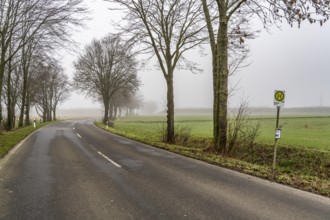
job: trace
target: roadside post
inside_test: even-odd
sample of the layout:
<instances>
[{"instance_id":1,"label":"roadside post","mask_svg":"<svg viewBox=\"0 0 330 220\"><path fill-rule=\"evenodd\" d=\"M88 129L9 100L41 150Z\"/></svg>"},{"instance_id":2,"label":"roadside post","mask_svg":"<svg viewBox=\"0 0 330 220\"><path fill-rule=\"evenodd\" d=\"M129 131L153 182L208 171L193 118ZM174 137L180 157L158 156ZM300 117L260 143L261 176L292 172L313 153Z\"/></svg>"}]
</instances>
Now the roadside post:
<instances>
[{"instance_id":1,"label":"roadside post","mask_svg":"<svg viewBox=\"0 0 330 220\"><path fill-rule=\"evenodd\" d=\"M284 107L285 99L285 91L277 90L275 90L274 95L274 106L278 107L277 108L276 126L275 131L275 140L274 151L273 164L272 169L274 170L276 166L277 148L277 143L278 141L281 137L281 130L279 127L279 121L280 111L281 107Z\"/></svg>"},{"instance_id":2,"label":"roadside post","mask_svg":"<svg viewBox=\"0 0 330 220\"><path fill-rule=\"evenodd\" d=\"M34 118L33 125L34 128L36 128L36 118Z\"/></svg>"}]
</instances>

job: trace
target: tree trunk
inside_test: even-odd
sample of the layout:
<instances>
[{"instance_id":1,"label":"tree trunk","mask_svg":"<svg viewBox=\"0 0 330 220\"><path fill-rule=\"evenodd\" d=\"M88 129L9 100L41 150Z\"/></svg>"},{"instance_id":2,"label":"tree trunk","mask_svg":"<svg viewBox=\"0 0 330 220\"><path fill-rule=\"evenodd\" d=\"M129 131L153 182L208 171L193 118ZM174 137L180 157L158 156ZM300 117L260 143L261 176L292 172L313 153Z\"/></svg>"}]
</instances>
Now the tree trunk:
<instances>
[{"instance_id":1,"label":"tree trunk","mask_svg":"<svg viewBox=\"0 0 330 220\"><path fill-rule=\"evenodd\" d=\"M20 112L18 127L22 127L24 123L24 115L26 98L27 90L27 81L28 69L25 57L26 56L28 55L25 52L25 47L23 47L22 50L22 57L23 75L23 81L22 96L22 100Z\"/></svg>"},{"instance_id":2,"label":"tree trunk","mask_svg":"<svg viewBox=\"0 0 330 220\"><path fill-rule=\"evenodd\" d=\"M0 133L1 131L1 124L3 119L2 112L2 98L0 95Z\"/></svg>"},{"instance_id":3,"label":"tree trunk","mask_svg":"<svg viewBox=\"0 0 330 220\"><path fill-rule=\"evenodd\" d=\"M52 121L52 113L53 107L52 109L53 103L53 90L51 86L51 89L49 98L48 109L47 107L48 111L47 118L48 121Z\"/></svg>"},{"instance_id":4,"label":"tree trunk","mask_svg":"<svg viewBox=\"0 0 330 220\"><path fill-rule=\"evenodd\" d=\"M47 123L48 122L51 121L51 109L50 111L49 107L47 107L46 118Z\"/></svg>"},{"instance_id":5,"label":"tree trunk","mask_svg":"<svg viewBox=\"0 0 330 220\"><path fill-rule=\"evenodd\" d=\"M48 121L47 120L47 110L48 112L47 107L44 107L43 116L42 115L43 121L44 122Z\"/></svg>"},{"instance_id":6,"label":"tree trunk","mask_svg":"<svg viewBox=\"0 0 330 220\"><path fill-rule=\"evenodd\" d=\"M21 127L24 125L24 120L25 104L25 96L23 91L22 96L22 104L21 106L19 119L18 126Z\"/></svg>"},{"instance_id":7,"label":"tree trunk","mask_svg":"<svg viewBox=\"0 0 330 220\"><path fill-rule=\"evenodd\" d=\"M109 106L109 119L112 120L113 120L113 106L111 103Z\"/></svg>"},{"instance_id":8,"label":"tree trunk","mask_svg":"<svg viewBox=\"0 0 330 220\"><path fill-rule=\"evenodd\" d=\"M22 98L22 102L20 111L19 122L18 126L21 127L23 126L24 120L24 116L26 104L26 98L27 82L27 75L24 70L23 85Z\"/></svg>"},{"instance_id":9,"label":"tree trunk","mask_svg":"<svg viewBox=\"0 0 330 220\"><path fill-rule=\"evenodd\" d=\"M27 97L26 95L27 99L26 101L25 116L25 124L26 126L30 125L30 95L28 91L27 93Z\"/></svg>"},{"instance_id":10,"label":"tree trunk","mask_svg":"<svg viewBox=\"0 0 330 220\"><path fill-rule=\"evenodd\" d=\"M216 43L214 46L214 54L212 54L213 58L212 60L213 64L213 71L212 69L213 77L213 135L215 147L218 142L218 141L219 135L218 137L219 127L218 119L219 111L219 94L218 89L219 91L218 78L218 68L217 70L218 64L218 55L217 57L218 51Z\"/></svg>"},{"instance_id":11,"label":"tree trunk","mask_svg":"<svg viewBox=\"0 0 330 220\"><path fill-rule=\"evenodd\" d=\"M169 73L166 79L167 87L167 132L166 141L169 143L173 143L174 141L174 97L173 78L173 72L172 74L169 70Z\"/></svg>"},{"instance_id":12,"label":"tree trunk","mask_svg":"<svg viewBox=\"0 0 330 220\"><path fill-rule=\"evenodd\" d=\"M13 115L12 107L11 92L11 74L8 72L7 81L7 115L6 130L9 131L13 129L12 121ZM9 70L7 70L10 71L10 67Z\"/></svg>"},{"instance_id":13,"label":"tree trunk","mask_svg":"<svg viewBox=\"0 0 330 220\"><path fill-rule=\"evenodd\" d=\"M5 53L3 50L2 52L0 61L0 102L2 97L3 88L3 84L5 69ZM2 107L1 102L0 103L0 125L2 122L3 118L2 111Z\"/></svg>"},{"instance_id":14,"label":"tree trunk","mask_svg":"<svg viewBox=\"0 0 330 220\"><path fill-rule=\"evenodd\" d=\"M56 121L57 120L56 115L56 106L54 106L53 111L53 120Z\"/></svg>"},{"instance_id":15,"label":"tree trunk","mask_svg":"<svg viewBox=\"0 0 330 220\"><path fill-rule=\"evenodd\" d=\"M104 111L103 124L107 124L109 120L109 103L108 101L104 99Z\"/></svg>"},{"instance_id":16,"label":"tree trunk","mask_svg":"<svg viewBox=\"0 0 330 220\"><path fill-rule=\"evenodd\" d=\"M214 137L215 145L215 149L220 152L225 153L227 152L227 114L228 92L228 72L229 74L228 65L228 22L228 18L224 12L224 16L221 16L220 21L220 26L218 32L217 48L216 57L216 72L217 70L216 77L217 77L216 82L217 87L215 93L215 98L218 100L215 100L216 110L215 109L216 116L215 129L217 129L213 131L217 134Z\"/></svg>"}]
</instances>

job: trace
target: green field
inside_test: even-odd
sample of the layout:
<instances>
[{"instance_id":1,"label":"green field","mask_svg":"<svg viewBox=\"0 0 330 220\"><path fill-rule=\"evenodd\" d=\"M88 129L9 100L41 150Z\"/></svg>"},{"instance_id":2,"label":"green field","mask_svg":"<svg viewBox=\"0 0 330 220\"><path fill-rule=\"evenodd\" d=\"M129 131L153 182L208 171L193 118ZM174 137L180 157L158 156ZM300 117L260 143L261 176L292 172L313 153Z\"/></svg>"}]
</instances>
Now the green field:
<instances>
[{"instance_id":1,"label":"green field","mask_svg":"<svg viewBox=\"0 0 330 220\"><path fill-rule=\"evenodd\" d=\"M281 137L279 144L283 146L291 146L316 149L321 150L330 151L330 117L321 116L317 117L297 117L292 116L280 118L279 124L282 130ZM143 116L138 117L133 117L121 118L115 122L115 128L119 130L134 134L138 136L150 136L154 138L158 138L165 125L166 118L162 116ZM212 138L212 116L176 116L176 125L187 126L192 128L191 132L193 137L198 138ZM260 120L260 132L257 138L256 142L262 144L274 144L276 118L266 118L254 116L248 121L253 124Z\"/></svg>"}]
</instances>

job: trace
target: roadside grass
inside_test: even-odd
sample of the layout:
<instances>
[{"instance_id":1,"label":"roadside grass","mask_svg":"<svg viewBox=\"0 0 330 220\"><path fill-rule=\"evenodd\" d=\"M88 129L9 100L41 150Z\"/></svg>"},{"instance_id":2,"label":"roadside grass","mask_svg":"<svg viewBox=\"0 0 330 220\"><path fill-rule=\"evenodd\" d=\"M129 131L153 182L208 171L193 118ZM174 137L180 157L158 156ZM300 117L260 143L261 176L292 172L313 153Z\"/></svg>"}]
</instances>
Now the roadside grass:
<instances>
[{"instance_id":1,"label":"roadside grass","mask_svg":"<svg viewBox=\"0 0 330 220\"><path fill-rule=\"evenodd\" d=\"M176 124L180 124L192 127L192 136L188 143L183 146L166 144L161 141L162 132L165 126L163 117L145 117L123 118L115 122L114 128L108 128L109 131L123 136L167 150L210 163L248 174L295 187L301 189L330 197L330 117L311 117L297 118L291 117L283 118L279 121L282 127L282 137L279 142L277 166L274 172L271 168L272 166L275 122L275 118L260 118L261 125L260 134L252 151L241 149L236 154L228 156L223 156L212 150L212 122L210 117L202 116L186 116L184 117L176 117ZM96 121L96 125L104 129L106 127L101 123ZM256 123L259 118L252 118L250 123Z\"/></svg>"},{"instance_id":2,"label":"roadside grass","mask_svg":"<svg viewBox=\"0 0 330 220\"><path fill-rule=\"evenodd\" d=\"M6 132L0 133L0 158L4 157L11 149L26 137L30 134L35 131L39 128L43 127L49 124L54 123L52 122L48 122L46 123L37 123L37 128L35 128L31 125L32 126L28 126L21 128L19 128L9 132Z\"/></svg>"}]
</instances>

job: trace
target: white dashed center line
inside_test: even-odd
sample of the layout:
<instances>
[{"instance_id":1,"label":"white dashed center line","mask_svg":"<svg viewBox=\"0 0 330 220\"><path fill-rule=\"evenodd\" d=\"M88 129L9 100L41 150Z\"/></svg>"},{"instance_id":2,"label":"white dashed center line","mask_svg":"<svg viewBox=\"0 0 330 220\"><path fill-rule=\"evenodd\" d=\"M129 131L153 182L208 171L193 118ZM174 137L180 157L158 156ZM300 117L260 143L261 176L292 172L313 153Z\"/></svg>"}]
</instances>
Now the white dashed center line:
<instances>
[{"instance_id":1,"label":"white dashed center line","mask_svg":"<svg viewBox=\"0 0 330 220\"><path fill-rule=\"evenodd\" d=\"M112 160L101 152L96 149L93 145L90 145L90 147L91 147L100 155L109 162L116 166L116 167L121 168L122 166ZM81 135L77 133L75 134L81 139L82 139Z\"/></svg>"},{"instance_id":2,"label":"white dashed center line","mask_svg":"<svg viewBox=\"0 0 330 220\"><path fill-rule=\"evenodd\" d=\"M99 151L96 152L111 163L119 168L123 167L122 166L118 164L109 158Z\"/></svg>"}]
</instances>

